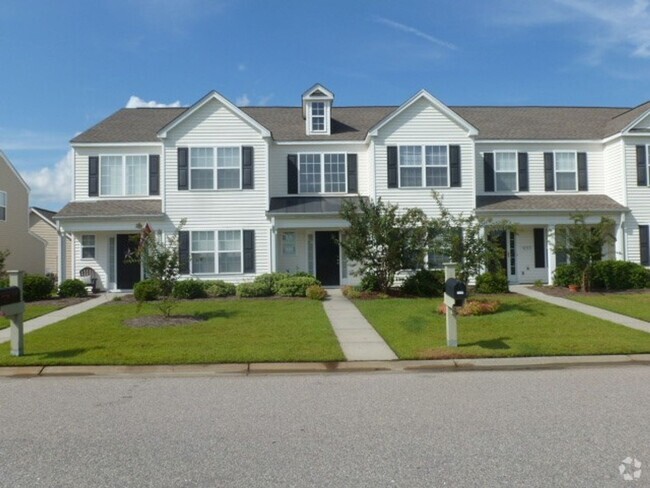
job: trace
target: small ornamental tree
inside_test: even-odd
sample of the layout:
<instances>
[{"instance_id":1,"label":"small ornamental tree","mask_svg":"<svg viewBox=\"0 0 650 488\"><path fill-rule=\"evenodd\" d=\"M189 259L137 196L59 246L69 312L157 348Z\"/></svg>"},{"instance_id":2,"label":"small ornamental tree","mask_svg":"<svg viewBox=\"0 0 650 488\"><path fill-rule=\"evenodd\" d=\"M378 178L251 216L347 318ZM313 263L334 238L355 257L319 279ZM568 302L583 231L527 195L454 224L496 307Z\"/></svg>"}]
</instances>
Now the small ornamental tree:
<instances>
[{"instance_id":1,"label":"small ornamental tree","mask_svg":"<svg viewBox=\"0 0 650 488\"><path fill-rule=\"evenodd\" d=\"M351 225L342 232L340 244L348 258L358 263L357 275L371 278L381 292L386 292L392 284L397 271L410 266L414 262L423 262L427 247L428 231L427 227L428 219L420 208L411 208L403 212L399 211L398 205L386 204L380 198L375 202L369 202L363 199L344 202L340 212L341 217Z\"/></svg>"},{"instance_id":2,"label":"small ornamental tree","mask_svg":"<svg viewBox=\"0 0 650 488\"><path fill-rule=\"evenodd\" d=\"M6 274L6 268L5 270L7 256L8 257L10 255L10 251L8 249L4 250L0 250L0 279L4 278Z\"/></svg>"},{"instance_id":3,"label":"small ornamental tree","mask_svg":"<svg viewBox=\"0 0 650 488\"><path fill-rule=\"evenodd\" d=\"M602 260L604 247L616 241L613 231L615 223L611 218L602 216L597 224L587 224L585 214L575 214L570 217L573 222L565 228L566 232L563 239L556 235L555 253L566 253L571 264L577 268L581 278L581 284L583 291L589 291L591 287L591 274L594 263Z\"/></svg>"},{"instance_id":4,"label":"small ornamental tree","mask_svg":"<svg viewBox=\"0 0 650 488\"><path fill-rule=\"evenodd\" d=\"M500 269L500 264L504 257L504 250L495 239L489 237L496 232L509 230L514 231L514 226L509 222L504 220L495 222L490 219L479 217L473 212L469 214L462 213L455 215L444 206L441 196L437 192L432 192L433 197L439 209L440 216L431 220L429 224L431 231L430 245L432 250L440 255L448 257L450 261L456 263L456 274L459 280L467 282L470 277L476 277L486 270L494 272Z\"/></svg>"}]
</instances>

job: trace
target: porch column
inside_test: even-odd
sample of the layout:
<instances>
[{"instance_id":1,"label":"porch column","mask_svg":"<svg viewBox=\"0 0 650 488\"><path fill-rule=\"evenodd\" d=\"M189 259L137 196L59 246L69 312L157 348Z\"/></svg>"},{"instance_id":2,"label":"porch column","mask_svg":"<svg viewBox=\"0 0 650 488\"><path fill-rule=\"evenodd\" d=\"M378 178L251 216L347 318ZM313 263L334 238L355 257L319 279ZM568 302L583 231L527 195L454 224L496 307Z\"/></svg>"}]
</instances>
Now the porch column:
<instances>
[{"instance_id":1,"label":"porch column","mask_svg":"<svg viewBox=\"0 0 650 488\"><path fill-rule=\"evenodd\" d=\"M270 233L270 240L271 262L271 272L276 272L277 268L277 261L278 239L278 234L277 230L275 226L272 226Z\"/></svg>"},{"instance_id":2,"label":"porch column","mask_svg":"<svg viewBox=\"0 0 650 488\"><path fill-rule=\"evenodd\" d=\"M619 224L616 230L615 253L615 260L626 260L625 243L625 231L624 233L625 222L624 215L623 215Z\"/></svg>"},{"instance_id":3,"label":"porch column","mask_svg":"<svg viewBox=\"0 0 650 488\"><path fill-rule=\"evenodd\" d=\"M547 228L547 262L548 282L549 286L553 284L553 275L556 268L555 240L555 230L556 230L554 225L548 225Z\"/></svg>"},{"instance_id":4,"label":"porch column","mask_svg":"<svg viewBox=\"0 0 650 488\"><path fill-rule=\"evenodd\" d=\"M63 229L59 227L58 230L58 262L57 277L57 281L59 285L67 278L66 274L67 266L67 242L66 233Z\"/></svg>"}]
</instances>

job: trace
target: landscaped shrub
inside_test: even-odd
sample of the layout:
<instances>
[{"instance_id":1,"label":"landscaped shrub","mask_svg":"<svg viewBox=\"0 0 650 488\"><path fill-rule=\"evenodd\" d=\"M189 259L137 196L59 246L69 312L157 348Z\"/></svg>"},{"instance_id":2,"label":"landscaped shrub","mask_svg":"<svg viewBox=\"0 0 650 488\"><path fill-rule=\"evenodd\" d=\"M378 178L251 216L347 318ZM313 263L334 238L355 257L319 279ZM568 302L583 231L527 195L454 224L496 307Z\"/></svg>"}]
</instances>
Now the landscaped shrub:
<instances>
[{"instance_id":1,"label":"landscaped shrub","mask_svg":"<svg viewBox=\"0 0 650 488\"><path fill-rule=\"evenodd\" d=\"M217 297L223 297L234 296L236 293L236 287L234 284L230 283L220 280L211 281L205 282L205 290L208 296L212 298Z\"/></svg>"},{"instance_id":2,"label":"landscaped shrub","mask_svg":"<svg viewBox=\"0 0 650 488\"><path fill-rule=\"evenodd\" d=\"M291 276L289 273L277 272L272 273L268 273L260 275L255 278L254 283L260 284L266 286L271 292L270 294L277 294L277 283L282 280Z\"/></svg>"},{"instance_id":3,"label":"landscaped shrub","mask_svg":"<svg viewBox=\"0 0 650 488\"><path fill-rule=\"evenodd\" d=\"M570 285L575 284L580 285L582 282L582 278L580 274L580 271L577 267L570 264L565 264L557 267L554 274L554 286L568 287Z\"/></svg>"},{"instance_id":4,"label":"landscaped shrub","mask_svg":"<svg viewBox=\"0 0 650 488\"><path fill-rule=\"evenodd\" d=\"M463 316L474 316L492 314L497 313L501 306L500 301L493 300L471 299L466 301L464 305L458 309L458 315ZM446 314L447 309L445 304L443 303L438 306L438 314Z\"/></svg>"},{"instance_id":5,"label":"landscaped shrub","mask_svg":"<svg viewBox=\"0 0 650 488\"><path fill-rule=\"evenodd\" d=\"M59 296L64 298L75 297L85 297L89 294L86 289L86 284L80 280L76 279L66 279L60 284L58 292Z\"/></svg>"},{"instance_id":6,"label":"landscaped shrub","mask_svg":"<svg viewBox=\"0 0 650 488\"><path fill-rule=\"evenodd\" d=\"M611 290L623 290L635 288L645 288L649 283L649 272L644 266L634 263L626 261L604 260L594 264L591 271L591 282L592 288Z\"/></svg>"},{"instance_id":7,"label":"landscaped shrub","mask_svg":"<svg viewBox=\"0 0 650 488\"><path fill-rule=\"evenodd\" d=\"M191 299L206 298L207 294L203 282L199 280L191 279L179 281L175 284L173 292L173 297L180 299Z\"/></svg>"},{"instance_id":8,"label":"landscaped shrub","mask_svg":"<svg viewBox=\"0 0 650 488\"><path fill-rule=\"evenodd\" d=\"M480 275L476 278L476 291L479 293L488 294L505 293L509 293L508 283L508 279L505 273L502 271L493 273L487 272Z\"/></svg>"},{"instance_id":9,"label":"landscaped shrub","mask_svg":"<svg viewBox=\"0 0 650 488\"><path fill-rule=\"evenodd\" d=\"M0 278L0 288L8 287L9 285L9 278Z\"/></svg>"},{"instance_id":10,"label":"landscaped shrub","mask_svg":"<svg viewBox=\"0 0 650 488\"><path fill-rule=\"evenodd\" d=\"M158 299L161 293L161 288L159 282L154 280L143 280L135 284L134 289L134 295L135 299L139 302L150 301L154 301Z\"/></svg>"},{"instance_id":11,"label":"landscaped shrub","mask_svg":"<svg viewBox=\"0 0 650 488\"><path fill-rule=\"evenodd\" d=\"M254 282L252 283L243 283L239 284L236 288L236 295L241 298L254 297L262 297L274 295L268 284L263 282Z\"/></svg>"},{"instance_id":12,"label":"landscaped shrub","mask_svg":"<svg viewBox=\"0 0 650 488\"><path fill-rule=\"evenodd\" d=\"M54 289L54 284L48 277L37 275L25 275L23 282L23 297L24 301L29 302L37 300L41 300L49 298L51 296Z\"/></svg>"},{"instance_id":13,"label":"landscaped shrub","mask_svg":"<svg viewBox=\"0 0 650 488\"><path fill-rule=\"evenodd\" d=\"M401 289L404 294L421 297L427 297L442 296L444 289L444 272L437 270L420 270L408 277L401 286Z\"/></svg>"},{"instance_id":14,"label":"landscaped shrub","mask_svg":"<svg viewBox=\"0 0 650 488\"><path fill-rule=\"evenodd\" d=\"M307 288L313 285L319 285L321 284L317 279L312 276L292 276L281 280L276 283L276 294L288 297L305 297Z\"/></svg>"},{"instance_id":15,"label":"landscaped shrub","mask_svg":"<svg viewBox=\"0 0 650 488\"><path fill-rule=\"evenodd\" d=\"M368 291L370 292L375 291L379 291L380 287L379 281L375 275L367 274L362 277L359 287L362 291Z\"/></svg>"},{"instance_id":16,"label":"landscaped shrub","mask_svg":"<svg viewBox=\"0 0 650 488\"><path fill-rule=\"evenodd\" d=\"M349 299L356 299L361 298L361 290L360 290L356 287L349 285L345 285L347 286L342 287L342 291L343 295Z\"/></svg>"},{"instance_id":17,"label":"landscaped shrub","mask_svg":"<svg viewBox=\"0 0 650 488\"><path fill-rule=\"evenodd\" d=\"M307 298L314 300L324 300L328 295L326 290L320 285L310 285L306 290L306 294Z\"/></svg>"}]
</instances>

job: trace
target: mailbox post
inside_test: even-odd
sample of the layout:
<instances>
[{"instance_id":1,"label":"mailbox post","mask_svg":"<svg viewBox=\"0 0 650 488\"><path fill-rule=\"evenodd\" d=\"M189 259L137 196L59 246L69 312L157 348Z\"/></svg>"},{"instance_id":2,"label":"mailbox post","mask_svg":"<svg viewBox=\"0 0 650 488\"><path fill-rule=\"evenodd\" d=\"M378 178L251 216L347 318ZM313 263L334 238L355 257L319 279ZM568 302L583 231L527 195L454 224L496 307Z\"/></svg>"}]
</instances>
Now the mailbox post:
<instances>
[{"instance_id":1,"label":"mailbox post","mask_svg":"<svg viewBox=\"0 0 650 488\"><path fill-rule=\"evenodd\" d=\"M446 325L447 347L458 347L457 312L456 307L462 306L467 296L466 285L455 278L455 263L445 263L445 279L444 302L446 306Z\"/></svg>"},{"instance_id":2,"label":"mailbox post","mask_svg":"<svg viewBox=\"0 0 650 488\"><path fill-rule=\"evenodd\" d=\"M7 316L10 322L10 353L14 356L22 356L24 352L23 314L25 308L23 300L23 277L24 273L21 271L8 271L11 287L0 289L0 311L2 315Z\"/></svg>"}]
</instances>

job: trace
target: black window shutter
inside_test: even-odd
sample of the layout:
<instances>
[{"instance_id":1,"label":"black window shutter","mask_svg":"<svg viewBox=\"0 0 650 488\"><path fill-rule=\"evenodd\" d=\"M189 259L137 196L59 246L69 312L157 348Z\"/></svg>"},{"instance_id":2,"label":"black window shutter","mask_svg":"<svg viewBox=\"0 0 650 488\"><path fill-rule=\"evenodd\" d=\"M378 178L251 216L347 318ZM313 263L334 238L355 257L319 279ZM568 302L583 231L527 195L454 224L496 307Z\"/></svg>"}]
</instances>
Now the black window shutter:
<instances>
[{"instance_id":1,"label":"black window shutter","mask_svg":"<svg viewBox=\"0 0 650 488\"><path fill-rule=\"evenodd\" d=\"M544 228L534 228L534 252L535 268L545 268L546 264L545 265L546 260L545 258L546 254L545 249Z\"/></svg>"},{"instance_id":2,"label":"black window shutter","mask_svg":"<svg viewBox=\"0 0 650 488\"><path fill-rule=\"evenodd\" d=\"M179 147L177 150L178 159L177 163L178 169L178 190L189 190L189 149L184 147Z\"/></svg>"},{"instance_id":3,"label":"black window shutter","mask_svg":"<svg viewBox=\"0 0 650 488\"><path fill-rule=\"evenodd\" d=\"M190 274L190 231L179 231L179 274Z\"/></svg>"},{"instance_id":4,"label":"black window shutter","mask_svg":"<svg viewBox=\"0 0 650 488\"><path fill-rule=\"evenodd\" d=\"M545 187L545 191L555 191L554 174L554 157L553 153L548 153L544 153L544 167Z\"/></svg>"},{"instance_id":5,"label":"black window shutter","mask_svg":"<svg viewBox=\"0 0 650 488\"><path fill-rule=\"evenodd\" d=\"M646 145L637 145L636 148L637 177L637 186L647 186L648 179L647 176L646 151Z\"/></svg>"},{"instance_id":6,"label":"black window shutter","mask_svg":"<svg viewBox=\"0 0 650 488\"><path fill-rule=\"evenodd\" d=\"M640 263L645 266L650 265L650 260L649 231L650 229L648 225L640 225L639 228L640 255Z\"/></svg>"},{"instance_id":7,"label":"black window shutter","mask_svg":"<svg viewBox=\"0 0 650 488\"><path fill-rule=\"evenodd\" d=\"M358 193L358 167L357 160L358 162L357 154L347 154L347 193Z\"/></svg>"},{"instance_id":8,"label":"black window shutter","mask_svg":"<svg viewBox=\"0 0 650 488\"><path fill-rule=\"evenodd\" d=\"M245 273L255 273L255 230L244 230L243 233L244 270L242 271Z\"/></svg>"},{"instance_id":9,"label":"black window shutter","mask_svg":"<svg viewBox=\"0 0 650 488\"><path fill-rule=\"evenodd\" d=\"M98 196L99 184L99 156L90 156L88 159L88 196L91 197Z\"/></svg>"},{"instance_id":10,"label":"black window shutter","mask_svg":"<svg viewBox=\"0 0 650 488\"><path fill-rule=\"evenodd\" d=\"M495 192L495 179L494 158L494 154L490 152L486 152L483 156L484 164L484 190L487 192Z\"/></svg>"},{"instance_id":11,"label":"black window shutter","mask_svg":"<svg viewBox=\"0 0 650 488\"><path fill-rule=\"evenodd\" d=\"M160 155L149 155L149 195L160 195Z\"/></svg>"},{"instance_id":12,"label":"black window shutter","mask_svg":"<svg viewBox=\"0 0 650 488\"><path fill-rule=\"evenodd\" d=\"M398 188L398 155L397 146L387 146L387 184L388 188Z\"/></svg>"},{"instance_id":13,"label":"black window shutter","mask_svg":"<svg viewBox=\"0 0 650 488\"><path fill-rule=\"evenodd\" d=\"M518 191L525 192L529 191L529 185L528 162L528 153L524 152L518 152Z\"/></svg>"},{"instance_id":14,"label":"black window shutter","mask_svg":"<svg viewBox=\"0 0 650 488\"><path fill-rule=\"evenodd\" d=\"M250 146L243 146L242 149L242 189L254 189L254 148Z\"/></svg>"},{"instance_id":15,"label":"black window shutter","mask_svg":"<svg viewBox=\"0 0 650 488\"><path fill-rule=\"evenodd\" d=\"M287 194L298 194L298 158L296 154L289 154L287 157Z\"/></svg>"},{"instance_id":16,"label":"black window shutter","mask_svg":"<svg viewBox=\"0 0 650 488\"><path fill-rule=\"evenodd\" d=\"M588 183L587 160L587 155L583 152L577 153L578 173L578 191L588 191Z\"/></svg>"},{"instance_id":17,"label":"black window shutter","mask_svg":"<svg viewBox=\"0 0 650 488\"><path fill-rule=\"evenodd\" d=\"M461 187L461 172L460 149L459 145L449 145L450 169L450 187Z\"/></svg>"}]
</instances>

